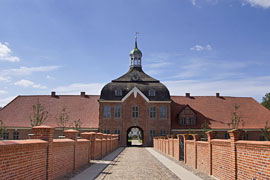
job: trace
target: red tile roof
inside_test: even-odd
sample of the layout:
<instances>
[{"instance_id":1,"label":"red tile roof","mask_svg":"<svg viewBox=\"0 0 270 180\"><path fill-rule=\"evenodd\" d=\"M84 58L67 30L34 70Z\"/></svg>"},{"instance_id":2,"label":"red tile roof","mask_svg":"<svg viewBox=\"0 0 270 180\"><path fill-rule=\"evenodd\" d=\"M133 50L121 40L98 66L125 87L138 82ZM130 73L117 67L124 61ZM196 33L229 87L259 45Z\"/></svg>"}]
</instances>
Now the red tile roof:
<instances>
[{"instance_id":1,"label":"red tile roof","mask_svg":"<svg viewBox=\"0 0 270 180\"><path fill-rule=\"evenodd\" d=\"M256 101L252 98L248 97L227 97L205 96L196 96L192 97L178 96L171 96L172 102L172 112L171 116L172 122L172 129L177 128L183 128L184 127L179 125L179 121L177 115L187 104L194 110L197 112L198 121L202 121L204 119L209 119L210 127L214 129L225 129L229 128L227 124L231 121L231 114L234 109L234 105L236 104L240 106L238 111L244 122L244 129L261 128L265 126L265 122L268 121L270 122L270 111L261 105ZM199 122L196 128L202 127ZM190 128L189 126L185 128Z\"/></svg>"},{"instance_id":2,"label":"red tile roof","mask_svg":"<svg viewBox=\"0 0 270 180\"><path fill-rule=\"evenodd\" d=\"M95 95L91 95L84 97L77 95L60 95L56 97L52 97L47 95L39 95L37 96L18 96L0 111L0 120L2 120L7 127L31 127L29 118L33 112L32 106L36 104L39 99L40 104L44 106L45 110L49 112L46 121L42 124L48 125L54 127L58 127L56 118L64 107L71 113L69 113L70 118L69 122L71 123L76 120L80 119L82 123L82 128L98 128L99 124L99 104L98 102L99 96Z\"/></svg>"}]
</instances>

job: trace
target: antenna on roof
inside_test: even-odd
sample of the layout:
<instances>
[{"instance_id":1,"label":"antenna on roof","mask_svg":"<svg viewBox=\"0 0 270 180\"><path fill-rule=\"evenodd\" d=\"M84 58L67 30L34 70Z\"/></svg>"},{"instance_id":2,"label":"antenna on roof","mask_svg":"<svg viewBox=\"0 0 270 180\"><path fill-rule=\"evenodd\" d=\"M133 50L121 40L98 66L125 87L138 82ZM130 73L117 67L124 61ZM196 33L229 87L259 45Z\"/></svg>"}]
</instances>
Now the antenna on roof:
<instances>
[{"instance_id":1,"label":"antenna on roof","mask_svg":"<svg viewBox=\"0 0 270 180\"><path fill-rule=\"evenodd\" d=\"M135 48L137 48L137 40L139 32L136 32L135 35Z\"/></svg>"}]
</instances>

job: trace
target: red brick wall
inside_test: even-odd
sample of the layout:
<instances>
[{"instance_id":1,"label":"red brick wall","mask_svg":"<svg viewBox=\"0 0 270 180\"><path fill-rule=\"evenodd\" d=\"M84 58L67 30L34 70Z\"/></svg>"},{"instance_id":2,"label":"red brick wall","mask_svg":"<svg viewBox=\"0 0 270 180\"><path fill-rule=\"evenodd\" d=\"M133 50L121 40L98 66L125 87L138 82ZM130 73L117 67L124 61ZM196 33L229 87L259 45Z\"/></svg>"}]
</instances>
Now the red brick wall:
<instances>
[{"instance_id":1,"label":"red brick wall","mask_svg":"<svg viewBox=\"0 0 270 180\"><path fill-rule=\"evenodd\" d=\"M63 176L73 171L74 153L74 141L69 139L55 139L53 143L53 149L52 153L53 157L53 178L55 179Z\"/></svg>"},{"instance_id":2,"label":"red brick wall","mask_svg":"<svg viewBox=\"0 0 270 180\"><path fill-rule=\"evenodd\" d=\"M232 167L232 158L231 145L229 140L217 140L217 139L211 141L212 145L212 170L213 176L214 176L222 180L234 179L232 172L234 170L230 167Z\"/></svg>"},{"instance_id":3,"label":"red brick wall","mask_svg":"<svg viewBox=\"0 0 270 180\"><path fill-rule=\"evenodd\" d=\"M198 170L207 174L209 173L209 153L208 142L198 141L197 142L197 168Z\"/></svg>"},{"instance_id":4,"label":"red brick wall","mask_svg":"<svg viewBox=\"0 0 270 180\"><path fill-rule=\"evenodd\" d=\"M185 146L186 144L186 152L187 152L186 156L187 160L186 158L186 164L192 167L195 167L195 154L194 141L192 140L187 140Z\"/></svg>"},{"instance_id":5,"label":"red brick wall","mask_svg":"<svg viewBox=\"0 0 270 180\"><path fill-rule=\"evenodd\" d=\"M89 158L86 157L88 157L89 147L89 141L84 139L78 139L77 142L76 146L75 163L75 169L79 168L80 167L89 163Z\"/></svg>"},{"instance_id":6,"label":"red brick wall","mask_svg":"<svg viewBox=\"0 0 270 180\"><path fill-rule=\"evenodd\" d=\"M173 157L178 160L180 160L180 149L179 149L180 147L179 143L179 139L173 139L174 147L173 145L174 151Z\"/></svg>"},{"instance_id":7,"label":"red brick wall","mask_svg":"<svg viewBox=\"0 0 270 180\"><path fill-rule=\"evenodd\" d=\"M238 169L237 174L238 179L252 179L261 180L270 179L270 142L247 141L237 141L236 148L237 146L237 165Z\"/></svg>"},{"instance_id":8,"label":"red brick wall","mask_svg":"<svg viewBox=\"0 0 270 180\"><path fill-rule=\"evenodd\" d=\"M101 139L97 139L96 141L95 154L95 159L100 159L102 156L102 141L101 143L102 140Z\"/></svg>"},{"instance_id":9,"label":"red brick wall","mask_svg":"<svg viewBox=\"0 0 270 180\"><path fill-rule=\"evenodd\" d=\"M0 141L0 179L6 180L23 179L35 180L38 179L46 179L47 147L47 142L40 140L20 140L22 141L16 140L12 141L6 140L8 141Z\"/></svg>"}]
</instances>

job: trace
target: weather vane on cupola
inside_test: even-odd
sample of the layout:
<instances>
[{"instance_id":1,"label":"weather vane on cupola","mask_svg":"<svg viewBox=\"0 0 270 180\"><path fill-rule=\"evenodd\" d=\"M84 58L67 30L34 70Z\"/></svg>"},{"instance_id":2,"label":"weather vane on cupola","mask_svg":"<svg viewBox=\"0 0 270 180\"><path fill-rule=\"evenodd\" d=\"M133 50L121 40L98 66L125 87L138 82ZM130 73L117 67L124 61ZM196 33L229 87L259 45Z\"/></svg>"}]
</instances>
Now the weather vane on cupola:
<instances>
[{"instance_id":1,"label":"weather vane on cupola","mask_svg":"<svg viewBox=\"0 0 270 180\"><path fill-rule=\"evenodd\" d=\"M130 67L140 67L141 69L141 63L142 53L138 48L137 44L137 40L139 32L136 32L135 35L135 45L134 49L131 50L130 54L131 62Z\"/></svg>"}]
</instances>

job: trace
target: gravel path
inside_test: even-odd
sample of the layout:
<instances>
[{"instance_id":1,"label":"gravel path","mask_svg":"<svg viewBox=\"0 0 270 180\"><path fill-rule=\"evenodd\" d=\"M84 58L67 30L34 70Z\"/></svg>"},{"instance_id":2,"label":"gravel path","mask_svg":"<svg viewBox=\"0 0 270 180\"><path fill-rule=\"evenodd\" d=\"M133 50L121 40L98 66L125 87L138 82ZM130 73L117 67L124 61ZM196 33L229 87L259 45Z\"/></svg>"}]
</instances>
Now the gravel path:
<instances>
[{"instance_id":1,"label":"gravel path","mask_svg":"<svg viewBox=\"0 0 270 180\"><path fill-rule=\"evenodd\" d=\"M129 180L127 179L138 180L179 180L179 178L156 159L144 148L138 147L126 147L108 167L104 169L102 173L95 179L100 180L106 179L110 180Z\"/></svg>"}]
</instances>

